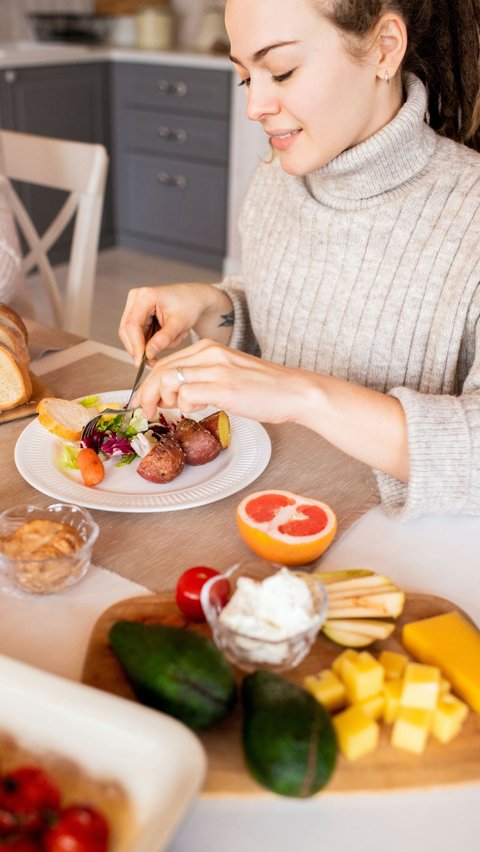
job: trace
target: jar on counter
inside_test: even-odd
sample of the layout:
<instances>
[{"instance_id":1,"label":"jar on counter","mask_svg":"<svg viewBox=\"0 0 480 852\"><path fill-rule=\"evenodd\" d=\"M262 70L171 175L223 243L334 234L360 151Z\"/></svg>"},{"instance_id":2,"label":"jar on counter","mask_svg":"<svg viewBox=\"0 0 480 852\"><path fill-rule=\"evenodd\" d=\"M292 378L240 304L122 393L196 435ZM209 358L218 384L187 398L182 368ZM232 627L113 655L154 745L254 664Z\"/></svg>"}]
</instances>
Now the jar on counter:
<instances>
[{"instance_id":1,"label":"jar on counter","mask_svg":"<svg viewBox=\"0 0 480 852\"><path fill-rule=\"evenodd\" d=\"M159 0L155 5L145 6L138 11L135 16L136 47L147 50L167 50L172 47L174 39L174 16L168 0Z\"/></svg>"},{"instance_id":2,"label":"jar on counter","mask_svg":"<svg viewBox=\"0 0 480 852\"><path fill-rule=\"evenodd\" d=\"M222 53L228 53L229 47L229 41L224 22L224 9L213 5L208 6L201 20L196 39L196 49L200 51Z\"/></svg>"}]
</instances>

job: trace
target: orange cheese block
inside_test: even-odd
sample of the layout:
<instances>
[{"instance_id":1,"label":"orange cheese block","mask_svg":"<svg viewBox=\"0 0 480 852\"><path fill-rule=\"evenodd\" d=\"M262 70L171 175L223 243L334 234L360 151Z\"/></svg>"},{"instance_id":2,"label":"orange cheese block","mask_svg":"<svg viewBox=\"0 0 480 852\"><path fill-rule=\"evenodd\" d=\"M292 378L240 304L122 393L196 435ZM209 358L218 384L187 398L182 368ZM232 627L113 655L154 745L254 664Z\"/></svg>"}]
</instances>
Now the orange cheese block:
<instances>
[{"instance_id":1,"label":"orange cheese block","mask_svg":"<svg viewBox=\"0 0 480 852\"><path fill-rule=\"evenodd\" d=\"M457 611L406 624L403 628L402 639L405 648L417 659L424 663L438 666L442 672L451 682L454 689L476 712L480 713L480 632Z\"/></svg>"}]
</instances>

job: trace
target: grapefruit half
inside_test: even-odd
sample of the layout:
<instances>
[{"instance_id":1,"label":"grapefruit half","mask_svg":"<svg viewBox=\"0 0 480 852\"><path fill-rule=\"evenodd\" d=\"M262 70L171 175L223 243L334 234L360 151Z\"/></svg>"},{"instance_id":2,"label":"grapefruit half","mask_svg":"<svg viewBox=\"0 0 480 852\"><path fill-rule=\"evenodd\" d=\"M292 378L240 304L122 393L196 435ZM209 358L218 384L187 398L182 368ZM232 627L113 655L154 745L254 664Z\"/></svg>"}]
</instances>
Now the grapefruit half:
<instances>
[{"instance_id":1,"label":"grapefruit half","mask_svg":"<svg viewBox=\"0 0 480 852\"><path fill-rule=\"evenodd\" d=\"M269 490L250 494L241 501L237 508L236 518L240 533L245 542L257 555L266 560L289 566L306 564L318 558L329 546L335 536L337 525L336 517L330 506L323 502L298 495L289 491Z\"/></svg>"}]
</instances>

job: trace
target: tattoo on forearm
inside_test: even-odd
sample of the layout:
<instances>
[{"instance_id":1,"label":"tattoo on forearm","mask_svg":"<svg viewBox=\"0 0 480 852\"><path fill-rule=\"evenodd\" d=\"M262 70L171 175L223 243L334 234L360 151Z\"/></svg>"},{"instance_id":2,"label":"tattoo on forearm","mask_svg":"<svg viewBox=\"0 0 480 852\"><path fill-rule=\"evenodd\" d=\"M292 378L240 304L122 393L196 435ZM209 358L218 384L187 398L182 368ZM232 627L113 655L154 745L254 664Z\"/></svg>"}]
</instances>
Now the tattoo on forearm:
<instances>
[{"instance_id":1,"label":"tattoo on forearm","mask_svg":"<svg viewBox=\"0 0 480 852\"><path fill-rule=\"evenodd\" d=\"M232 310L232 311L227 314L221 315L221 322L219 323L219 327L232 327L234 324L234 317L235 313L233 309Z\"/></svg>"}]
</instances>

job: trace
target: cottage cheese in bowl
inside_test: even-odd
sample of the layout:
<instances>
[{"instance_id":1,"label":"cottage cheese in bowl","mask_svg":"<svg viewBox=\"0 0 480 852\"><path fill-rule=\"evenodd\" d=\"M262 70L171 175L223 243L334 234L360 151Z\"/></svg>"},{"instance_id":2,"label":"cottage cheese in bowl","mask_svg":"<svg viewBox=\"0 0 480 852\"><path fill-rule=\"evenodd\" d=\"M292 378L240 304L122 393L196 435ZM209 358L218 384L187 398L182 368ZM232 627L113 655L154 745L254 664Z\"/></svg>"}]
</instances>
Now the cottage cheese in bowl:
<instances>
[{"instance_id":1,"label":"cottage cheese in bowl","mask_svg":"<svg viewBox=\"0 0 480 852\"><path fill-rule=\"evenodd\" d=\"M213 634L214 641L230 662L246 671L264 668L280 671L295 667L306 656L326 618L327 598L324 586L317 578L265 563L262 571L267 574L261 579L243 566L238 566L220 577L229 576L233 589L232 596L223 609L215 599L215 578L208 582L202 591L202 605Z\"/></svg>"}]
</instances>

